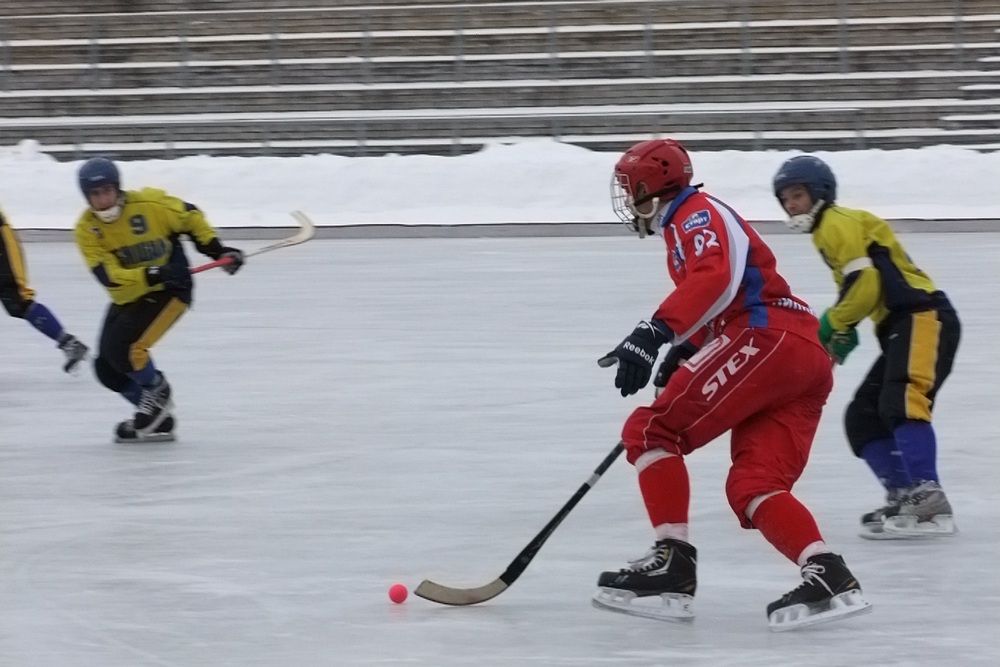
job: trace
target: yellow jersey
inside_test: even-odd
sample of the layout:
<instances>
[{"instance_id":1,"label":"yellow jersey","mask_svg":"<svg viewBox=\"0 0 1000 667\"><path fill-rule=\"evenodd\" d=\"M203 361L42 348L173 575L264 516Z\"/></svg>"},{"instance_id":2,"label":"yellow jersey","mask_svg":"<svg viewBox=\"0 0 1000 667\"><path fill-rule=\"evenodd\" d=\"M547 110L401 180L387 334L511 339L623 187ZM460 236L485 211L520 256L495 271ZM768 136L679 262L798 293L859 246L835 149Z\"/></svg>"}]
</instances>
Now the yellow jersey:
<instances>
[{"instance_id":1,"label":"yellow jersey","mask_svg":"<svg viewBox=\"0 0 1000 667\"><path fill-rule=\"evenodd\" d=\"M115 304L131 303L146 294L165 289L162 284L151 286L147 283L145 268L170 263L188 266L188 261L180 241L180 236L185 233L193 239L198 250L209 255L217 255L221 250L221 244L215 232L200 209L159 189L147 188L137 191L124 191L121 215L113 222L103 222L89 209L82 213L75 226L75 240L88 268L108 291Z\"/></svg>"},{"instance_id":2,"label":"yellow jersey","mask_svg":"<svg viewBox=\"0 0 1000 667\"><path fill-rule=\"evenodd\" d=\"M913 263L886 221L868 212L834 205L825 210L811 232L813 243L832 272L839 291L838 300L828 312L829 322L835 330L845 331L869 316L878 325L892 313L905 313L931 309L949 304L945 295L937 290L931 278Z\"/></svg>"}]
</instances>

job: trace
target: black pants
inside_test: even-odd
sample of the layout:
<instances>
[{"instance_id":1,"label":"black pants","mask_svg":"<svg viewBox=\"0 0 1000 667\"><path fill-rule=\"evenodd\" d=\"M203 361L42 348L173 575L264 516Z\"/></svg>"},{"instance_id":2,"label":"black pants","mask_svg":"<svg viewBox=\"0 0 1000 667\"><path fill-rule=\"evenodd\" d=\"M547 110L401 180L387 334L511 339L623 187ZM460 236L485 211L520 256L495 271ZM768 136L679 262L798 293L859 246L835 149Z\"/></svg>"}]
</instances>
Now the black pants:
<instances>
[{"instance_id":1,"label":"black pants","mask_svg":"<svg viewBox=\"0 0 1000 667\"><path fill-rule=\"evenodd\" d=\"M0 215L0 301L11 316L23 319L34 300L34 292L27 284L27 274L24 258L19 239L14 229L7 224Z\"/></svg>"},{"instance_id":2,"label":"black pants","mask_svg":"<svg viewBox=\"0 0 1000 667\"><path fill-rule=\"evenodd\" d=\"M935 397L951 371L961 334L961 326L955 310L949 308L894 315L880 325L877 334L882 353L876 360L846 410L845 429L852 449L859 458L864 445L874 440L891 438L895 427L907 420L930 421Z\"/></svg>"},{"instance_id":3,"label":"black pants","mask_svg":"<svg viewBox=\"0 0 1000 667\"><path fill-rule=\"evenodd\" d=\"M149 350L186 311L190 300L189 293L161 291L148 294L133 302L122 305L112 304L107 311L101 334L95 368L97 376L103 385L116 392L123 392L131 381L128 373L144 368L150 359Z\"/></svg>"}]
</instances>

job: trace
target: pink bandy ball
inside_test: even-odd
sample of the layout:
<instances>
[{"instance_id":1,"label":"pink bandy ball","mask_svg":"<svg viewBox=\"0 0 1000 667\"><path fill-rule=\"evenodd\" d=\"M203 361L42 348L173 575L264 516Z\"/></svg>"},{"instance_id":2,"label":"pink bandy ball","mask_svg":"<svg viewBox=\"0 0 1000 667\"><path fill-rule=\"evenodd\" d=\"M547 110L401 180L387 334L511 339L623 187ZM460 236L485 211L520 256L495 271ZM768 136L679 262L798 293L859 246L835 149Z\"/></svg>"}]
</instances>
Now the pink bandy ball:
<instances>
[{"instance_id":1,"label":"pink bandy ball","mask_svg":"<svg viewBox=\"0 0 1000 667\"><path fill-rule=\"evenodd\" d=\"M393 603L400 604L404 602L408 595L408 591L405 585L397 583L391 586L388 591L389 598Z\"/></svg>"}]
</instances>

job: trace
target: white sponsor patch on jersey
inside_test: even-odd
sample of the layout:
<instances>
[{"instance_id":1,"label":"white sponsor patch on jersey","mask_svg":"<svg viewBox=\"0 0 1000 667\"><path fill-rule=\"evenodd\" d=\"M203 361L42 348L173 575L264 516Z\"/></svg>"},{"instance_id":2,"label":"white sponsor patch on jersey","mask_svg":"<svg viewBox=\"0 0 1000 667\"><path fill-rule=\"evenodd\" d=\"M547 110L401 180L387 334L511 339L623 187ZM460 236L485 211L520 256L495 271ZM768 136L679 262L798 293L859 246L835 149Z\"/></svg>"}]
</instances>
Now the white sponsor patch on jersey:
<instances>
[{"instance_id":1,"label":"white sponsor patch on jersey","mask_svg":"<svg viewBox=\"0 0 1000 667\"><path fill-rule=\"evenodd\" d=\"M714 357L717 352L728 345L731 341L727 334L722 334L720 337L712 339L702 346L699 351L687 360L684 365L694 373L709 360Z\"/></svg>"},{"instance_id":2,"label":"white sponsor patch on jersey","mask_svg":"<svg viewBox=\"0 0 1000 667\"><path fill-rule=\"evenodd\" d=\"M752 336L748 343L744 344L738 351L731 355L727 362L716 371L702 387L701 391L707 401L711 401L719 390L725 386L736 375L738 371L749 363L751 359L760 352L760 348L754 346L754 340Z\"/></svg>"},{"instance_id":3,"label":"white sponsor patch on jersey","mask_svg":"<svg viewBox=\"0 0 1000 667\"><path fill-rule=\"evenodd\" d=\"M689 233L693 230L709 226L711 220L709 212L703 209L694 213L689 216L681 223L681 227L684 232Z\"/></svg>"}]
</instances>

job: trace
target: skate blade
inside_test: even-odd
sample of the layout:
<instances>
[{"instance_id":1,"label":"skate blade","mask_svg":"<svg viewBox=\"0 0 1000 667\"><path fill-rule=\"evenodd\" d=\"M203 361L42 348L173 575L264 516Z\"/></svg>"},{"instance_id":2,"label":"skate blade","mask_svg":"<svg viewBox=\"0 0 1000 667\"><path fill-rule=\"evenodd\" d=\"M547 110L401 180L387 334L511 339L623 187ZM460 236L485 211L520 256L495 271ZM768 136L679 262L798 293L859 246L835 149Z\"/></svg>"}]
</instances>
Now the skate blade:
<instances>
[{"instance_id":1,"label":"skate blade","mask_svg":"<svg viewBox=\"0 0 1000 667\"><path fill-rule=\"evenodd\" d=\"M157 418L153 420L150 424L142 429L137 429L136 432L143 436L154 435L155 429L157 429L166 418L173 412L174 406L170 398L162 408Z\"/></svg>"},{"instance_id":2,"label":"skate blade","mask_svg":"<svg viewBox=\"0 0 1000 667\"><path fill-rule=\"evenodd\" d=\"M769 618L769 629L776 632L788 631L845 619L854 616L872 612L872 604L863 598L860 590L856 589L835 596L831 599L827 608L820 610L811 610L806 604L798 604L772 612Z\"/></svg>"},{"instance_id":3,"label":"skate blade","mask_svg":"<svg viewBox=\"0 0 1000 667\"><path fill-rule=\"evenodd\" d=\"M592 605L596 608L638 617L671 622L690 622L694 620L693 597L685 594L665 593L659 595L639 597L634 592L602 587L592 596Z\"/></svg>"},{"instance_id":4,"label":"skate blade","mask_svg":"<svg viewBox=\"0 0 1000 667\"><path fill-rule=\"evenodd\" d=\"M888 532L884 530L883 524L873 524L863 525L858 533L859 537L869 540L893 540L908 539L907 536L896 533Z\"/></svg>"},{"instance_id":5,"label":"skate blade","mask_svg":"<svg viewBox=\"0 0 1000 667\"><path fill-rule=\"evenodd\" d=\"M113 442L125 444L140 444L155 443L172 442L176 441L176 437L174 433L154 433L147 435L134 438L123 438L116 435Z\"/></svg>"},{"instance_id":6,"label":"skate blade","mask_svg":"<svg viewBox=\"0 0 1000 667\"><path fill-rule=\"evenodd\" d=\"M64 366L63 370L67 374L75 378L80 377L81 373L81 369L85 364L85 362L89 360L85 356L85 358L80 360L80 361L69 367Z\"/></svg>"},{"instance_id":7,"label":"skate blade","mask_svg":"<svg viewBox=\"0 0 1000 667\"><path fill-rule=\"evenodd\" d=\"M911 516L895 516L886 519L883 525L884 532L894 536L898 539L903 538L935 537L946 536L951 536L957 533L957 527L954 522L953 516L941 514L933 517L928 521L918 521L917 517Z\"/></svg>"}]
</instances>

